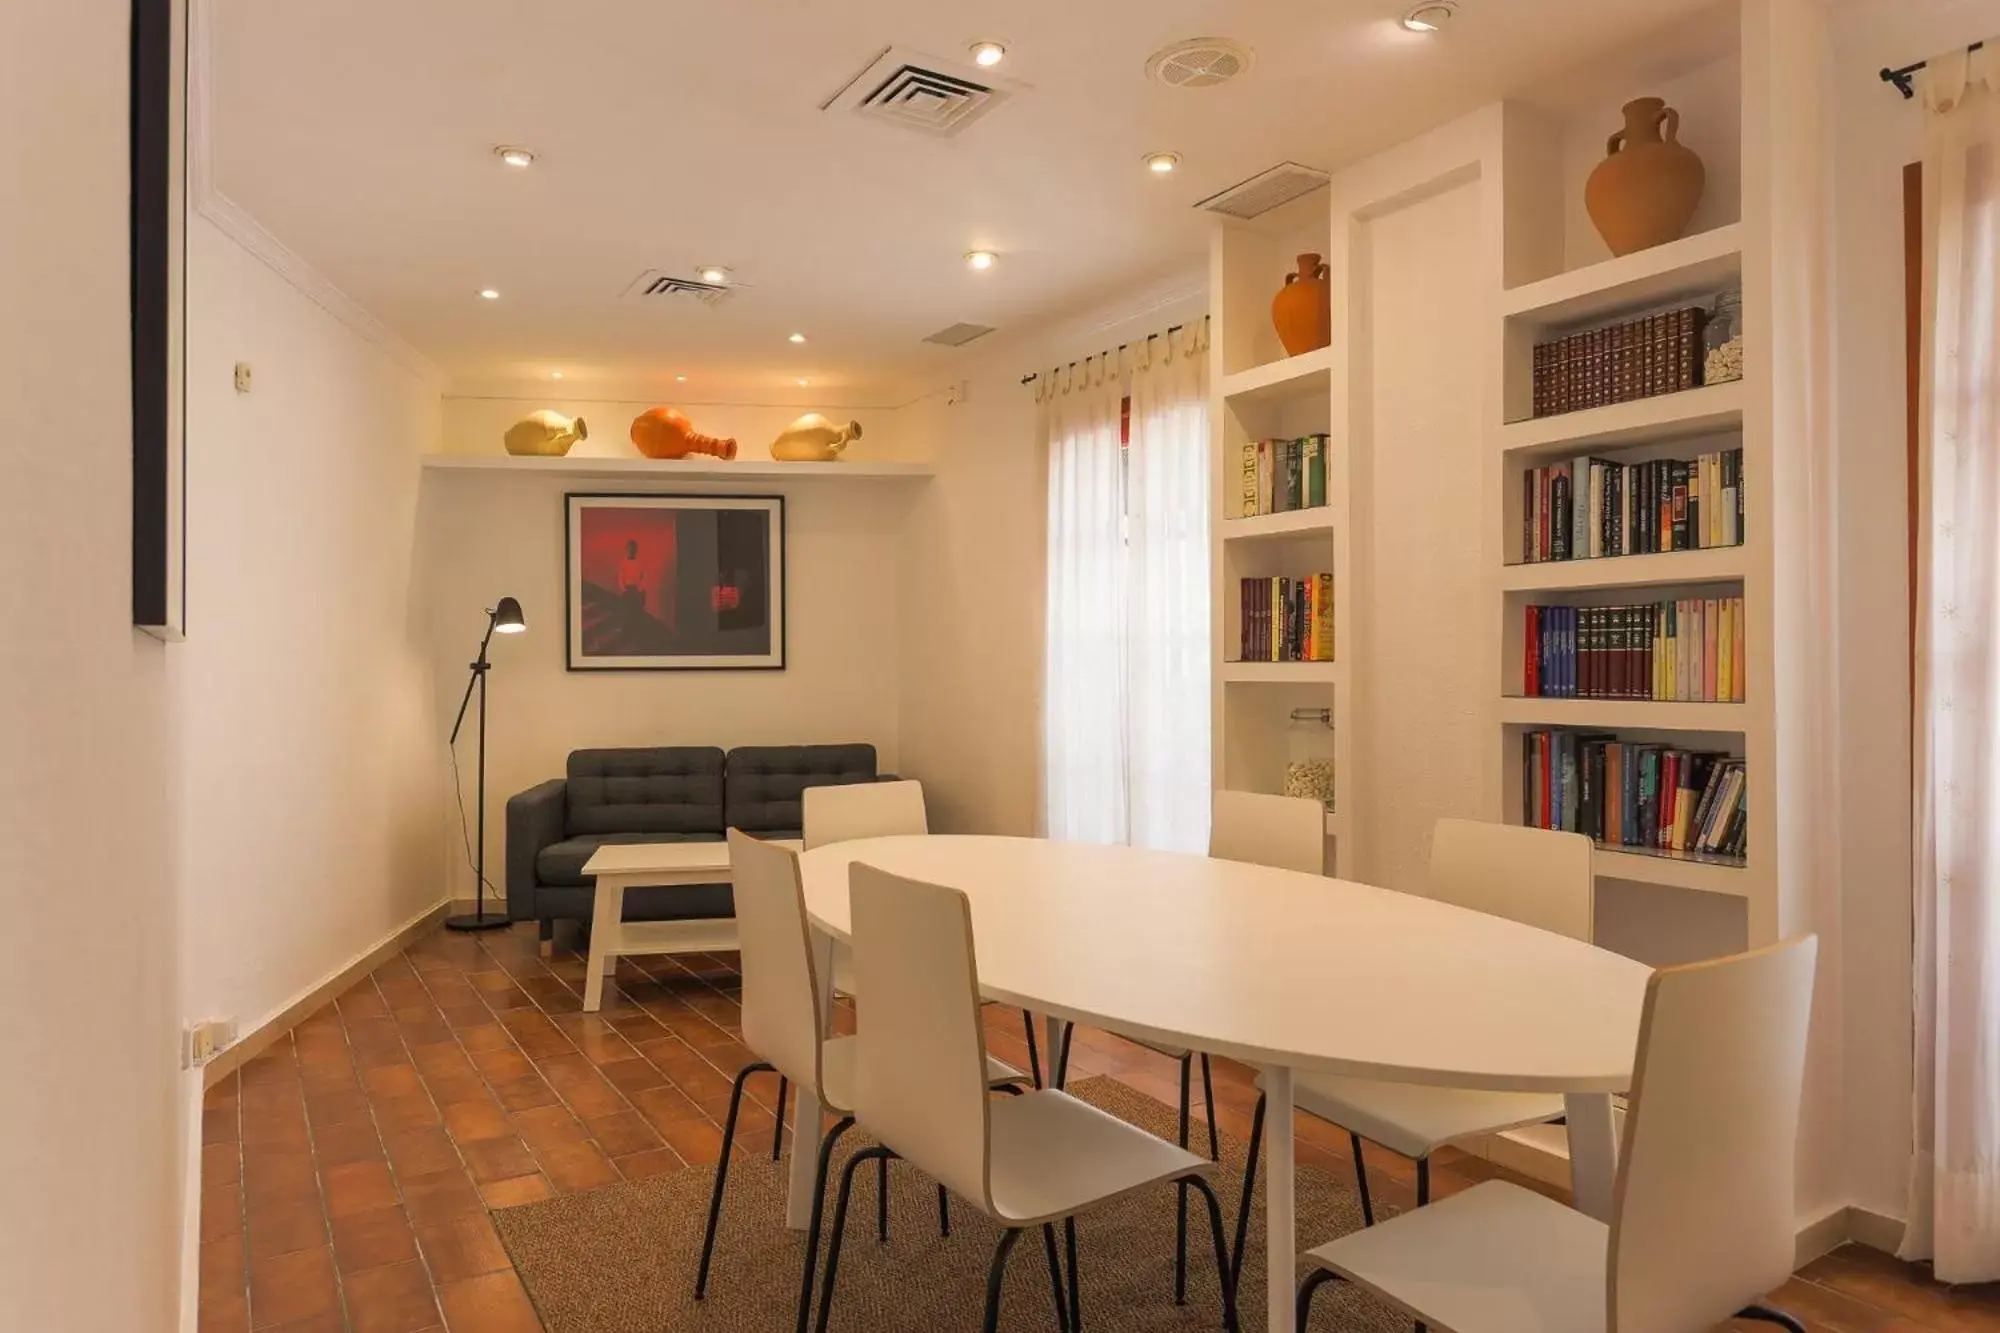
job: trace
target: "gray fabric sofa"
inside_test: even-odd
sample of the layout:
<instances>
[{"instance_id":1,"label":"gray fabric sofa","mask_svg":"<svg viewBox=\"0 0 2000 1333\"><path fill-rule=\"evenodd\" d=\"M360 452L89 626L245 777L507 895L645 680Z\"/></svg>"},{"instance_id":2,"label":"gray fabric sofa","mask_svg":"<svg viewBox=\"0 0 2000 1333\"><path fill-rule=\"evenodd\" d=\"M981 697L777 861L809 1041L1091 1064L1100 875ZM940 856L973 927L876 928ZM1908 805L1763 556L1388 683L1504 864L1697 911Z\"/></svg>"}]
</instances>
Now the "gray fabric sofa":
<instances>
[{"instance_id":1,"label":"gray fabric sofa","mask_svg":"<svg viewBox=\"0 0 2000 1333\"><path fill-rule=\"evenodd\" d=\"M507 800L505 896L510 919L540 921L545 940L560 917L588 923L593 911L593 881L582 869L597 848L608 843L721 842L728 827L770 838L801 836L803 791L807 786L882 781L872 744L722 748L690 747L591 749L571 752L565 777L544 782ZM625 895L626 920L683 920L734 915L729 885L640 888Z\"/></svg>"}]
</instances>

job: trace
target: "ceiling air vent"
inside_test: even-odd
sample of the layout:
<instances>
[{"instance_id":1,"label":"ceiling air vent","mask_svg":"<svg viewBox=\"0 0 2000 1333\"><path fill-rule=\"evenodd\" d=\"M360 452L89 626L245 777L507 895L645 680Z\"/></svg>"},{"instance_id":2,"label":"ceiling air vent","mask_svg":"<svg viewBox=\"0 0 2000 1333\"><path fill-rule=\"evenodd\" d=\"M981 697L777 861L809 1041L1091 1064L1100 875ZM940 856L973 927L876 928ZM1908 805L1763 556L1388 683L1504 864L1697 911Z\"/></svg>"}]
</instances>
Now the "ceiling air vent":
<instances>
[{"instance_id":1,"label":"ceiling air vent","mask_svg":"<svg viewBox=\"0 0 2000 1333\"><path fill-rule=\"evenodd\" d=\"M976 70L891 46L849 81L821 110L844 110L876 122L941 137L956 135L1006 97L1005 93L986 81Z\"/></svg>"},{"instance_id":2,"label":"ceiling air vent","mask_svg":"<svg viewBox=\"0 0 2000 1333\"><path fill-rule=\"evenodd\" d=\"M1196 208L1240 219L1251 219L1306 195L1327 184L1330 179L1329 173L1290 162L1285 162L1198 202Z\"/></svg>"},{"instance_id":3,"label":"ceiling air vent","mask_svg":"<svg viewBox=\"0 0 2000 1333\"><path fill-rule=\"evenodd\" d=\"M1154 81L1175 88L1202 88L1216 85L1234 78L1248 70L1255 59L1250 49L1227 39L1203 37L1177 42L1154 53L1146 63L1146 75Z\"/></svg>"},{"instance_id":4,"label":"ceiling air vent","mask_svg":"<svg viewBox=\"0 0 2000 1333\"><path fill-rule=\"evenodd\" d=\"M928 343L951 347L963 346L994 331L994 327L960 322L937 331L921 340Z\"/></svg>"},{"instance_id":5,"label":"ceiling air vent","mask_svg":"<svg viewBox=\"0 0 2000 1333\"><path fill-rule=\"evenodd\" d=\"M623 292L626 298L664 298L694 299L708 306L717 306L726 299L737 284L712 284L693 279L675 276L662 270L646 270Z\"/></svg>"}]
</instances>

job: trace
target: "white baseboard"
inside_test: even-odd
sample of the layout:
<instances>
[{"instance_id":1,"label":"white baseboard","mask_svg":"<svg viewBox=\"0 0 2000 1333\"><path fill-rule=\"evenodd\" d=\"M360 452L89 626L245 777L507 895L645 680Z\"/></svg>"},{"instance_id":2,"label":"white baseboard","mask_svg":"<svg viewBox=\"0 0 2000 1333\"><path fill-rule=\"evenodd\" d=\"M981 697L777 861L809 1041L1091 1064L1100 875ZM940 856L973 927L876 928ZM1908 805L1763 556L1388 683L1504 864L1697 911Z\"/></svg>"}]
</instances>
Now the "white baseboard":
<instances>
[{"instance_id":1,"label":"white baseboard","mask_svg":"<svg viewBox=\"0 0 2000 1333\"><path fill-rule=\"evenodd\" d=\"M242 1066L313 1011L433 927L449 913L452 903L447 899L424 909L365 951L320 979L244 1034L202 1068L204 1088L211 1087Z\"/></svg>"},{"instance_id":2,"label":"white baseboard","mask_svg":"<svg viewBox=\"0 0 2000 1333\"><path fill-rule=\"evenodd\" d=\"M1901 1247L1907 1225L1904 1220L1875 1212L1857 1205L1848 1207L1848 1238L1855 1242L1892 1255Z\"/></svg>"}]
</instances>

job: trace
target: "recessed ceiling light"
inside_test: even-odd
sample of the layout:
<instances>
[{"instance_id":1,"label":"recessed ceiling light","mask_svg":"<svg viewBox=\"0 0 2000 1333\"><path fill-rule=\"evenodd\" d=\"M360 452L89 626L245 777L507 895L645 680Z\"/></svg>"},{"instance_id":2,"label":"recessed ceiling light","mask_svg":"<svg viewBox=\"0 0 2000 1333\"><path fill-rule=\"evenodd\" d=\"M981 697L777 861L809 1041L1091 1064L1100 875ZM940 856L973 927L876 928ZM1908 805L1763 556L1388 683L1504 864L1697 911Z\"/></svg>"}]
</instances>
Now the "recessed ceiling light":
<instances>
[{"instance_id":1,"label":"recessed ceiling light","mask_svg":"<svg viewBox=\"0 0 2000 1333\"><path fill-rule=\"evenodd\" d=\"M982 41L974 44L970 50L976 64L981 67L989 68L998 64L1005 57L1006 49L1001 43L990 41Z\"/></svg>"},{"instance_id":2,"label":"recessed ceiling light","mask_svg":"<svg viewBox=\"0 0 2000 1333\"><path fill-rule=\"evenodd\" d=\"M1409 31L1424 33L1432 33L1437 31L1455 15L1455 5L1445 0L1427 0L1408 11L1401 20L1402 26Z\"/></svg>"},{"instance_id":3,"label":"recessed ceiling light","mask_svg":"<svg viewBox=\"0 0 2000 1333\"><path fill-rule=\"evenodd\" d=\"M1145 164L1150 171L1156 174L1168 174L1175 170L1180 160L1179 154L1172 152L1156 152L1145 156Z\"/></svg>"},{"instance_id":4,"label":"recessed ceiling light","mask_svg":"<svg viewBox=\"0 0 2000 1333\"><path fill-rule=\"evenodd\" d=\"M797 385L800 387L805 387L809 385L809 380L804 378L797 379Z\"/></svg>"},{"instance_id":5,"label":"recessed ceiling light","mask_svg":"<svg viewBox=\"0 0 2000 1333\"><path fill-rule=\"evenodd\" d=\"M489 300L497 300L500 296L500 292L495 289L489 288L479 290L478 295L484 299Z\"/></svg>"},{"instance_id":6,"label":"recessed ceiling light","mask_svg":"<svg viewBox=\"0 0 2000 1333\"><path fill-rule=\"evenodd\" d=\"M698 275L701 281L713 285L722 285L727 283L730 277L729 270L725 267L717 265L702 266L698 271Z\"/></svg>"},{"instance_id":7,"label":"recessed ceiling light","mask_svg":"<svg viewBox=\"0 0 2000 1333\"><path fill-rule=\"evenodd\" d=\"M517 146L502 145L495 147L494 152L507 166L518 168L526 168L534 162L536 154L529 149Z\"/></svg>"},{"instance_id":8,"label":"recessed ceiling light","mask_svg":"<svg viewBox=\"0 0 2000 1333\"><path fill-rule=\"evenodd\" d=\"M801 344L806 341L806 337L801 333L795 332L789 335L789 341L794 344Z\"/></svg>"},{"instance_id":9,"label":"recessed ceiling light","mask_svg":"<svg viewBox=\"0 0 2000 1333\"><path fill-rule=\"evenodd\" d=\"M551 371L551 378L555 380L560 380L564 378L564 373L559 370Z\"/></svg>"},{"instance_id":10,"label":"recessed ceiling light","mask_svg":"<svg viewBox=\"0 0 2000 1333\"><path fill-rule=\"evenodd\" d=\"M996 256L992 251L976 250L967 253L964 257L969 268L976 270L986 270L992 268L996 261Z\"/></svg>"},{"instance_id":11,"label":"recessed ceiling light","mask_svg":"<svg viewBox=\"0 0 2000 1333\"><path fill-rule=\"evenodd\" d=\"M675 375L676 382L686 382L687 378L685 374Z\"/></svg>"}]
</instances>

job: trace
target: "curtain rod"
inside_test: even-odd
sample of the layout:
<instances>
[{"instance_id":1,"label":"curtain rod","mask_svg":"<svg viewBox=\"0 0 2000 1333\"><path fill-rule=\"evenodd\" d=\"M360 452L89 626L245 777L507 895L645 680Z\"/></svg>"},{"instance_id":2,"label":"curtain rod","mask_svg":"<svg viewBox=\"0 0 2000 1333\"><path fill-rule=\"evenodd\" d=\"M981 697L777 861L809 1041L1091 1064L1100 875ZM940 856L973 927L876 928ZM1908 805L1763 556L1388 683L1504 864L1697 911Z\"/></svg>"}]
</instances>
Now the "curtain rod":
<instances>
[{"instance_id":1,"label":"curtain rod","mask_svg":"<svg viewBox=\"0 0 2000 1333\"><path fill-rule=\"evenodd\" d=\"M1878 73L1882 81L1895 85L1906 100L1914 97L1913 77L1916 72L1927 67L1927 61L1918 61L1903 67L1894 69L1885 67ZM1968 53L1982 49L1984 41L1974 41L1966 48Z\"/></svg>"},{"instance_id":2,"label":"curtain rod","mask_svg":"<svg viewBox=\"0 0 2000 1333\"><path fill-rule=\"evenodd\" d=\"M1170 336L1183 330L1186 326L1182 323L1170 326L1161 333L1148 334L1142 341L1148 342L1163 336ZM1039 377L1038 373L1030 373L1020 377L1019 384L1026 385L1035 382ZM1130 344L1121 342L1116 349L1120 353L1124 352ZM1110 349L1097 354L1101 357L1109 357L1111 353ZM1071 361L1068 366L1074 367L1077 362ZM1202 316L1204 322L1208 316ZM1085 357L1086 362L1091 358Z\"/></svg>"}]
</instances>

